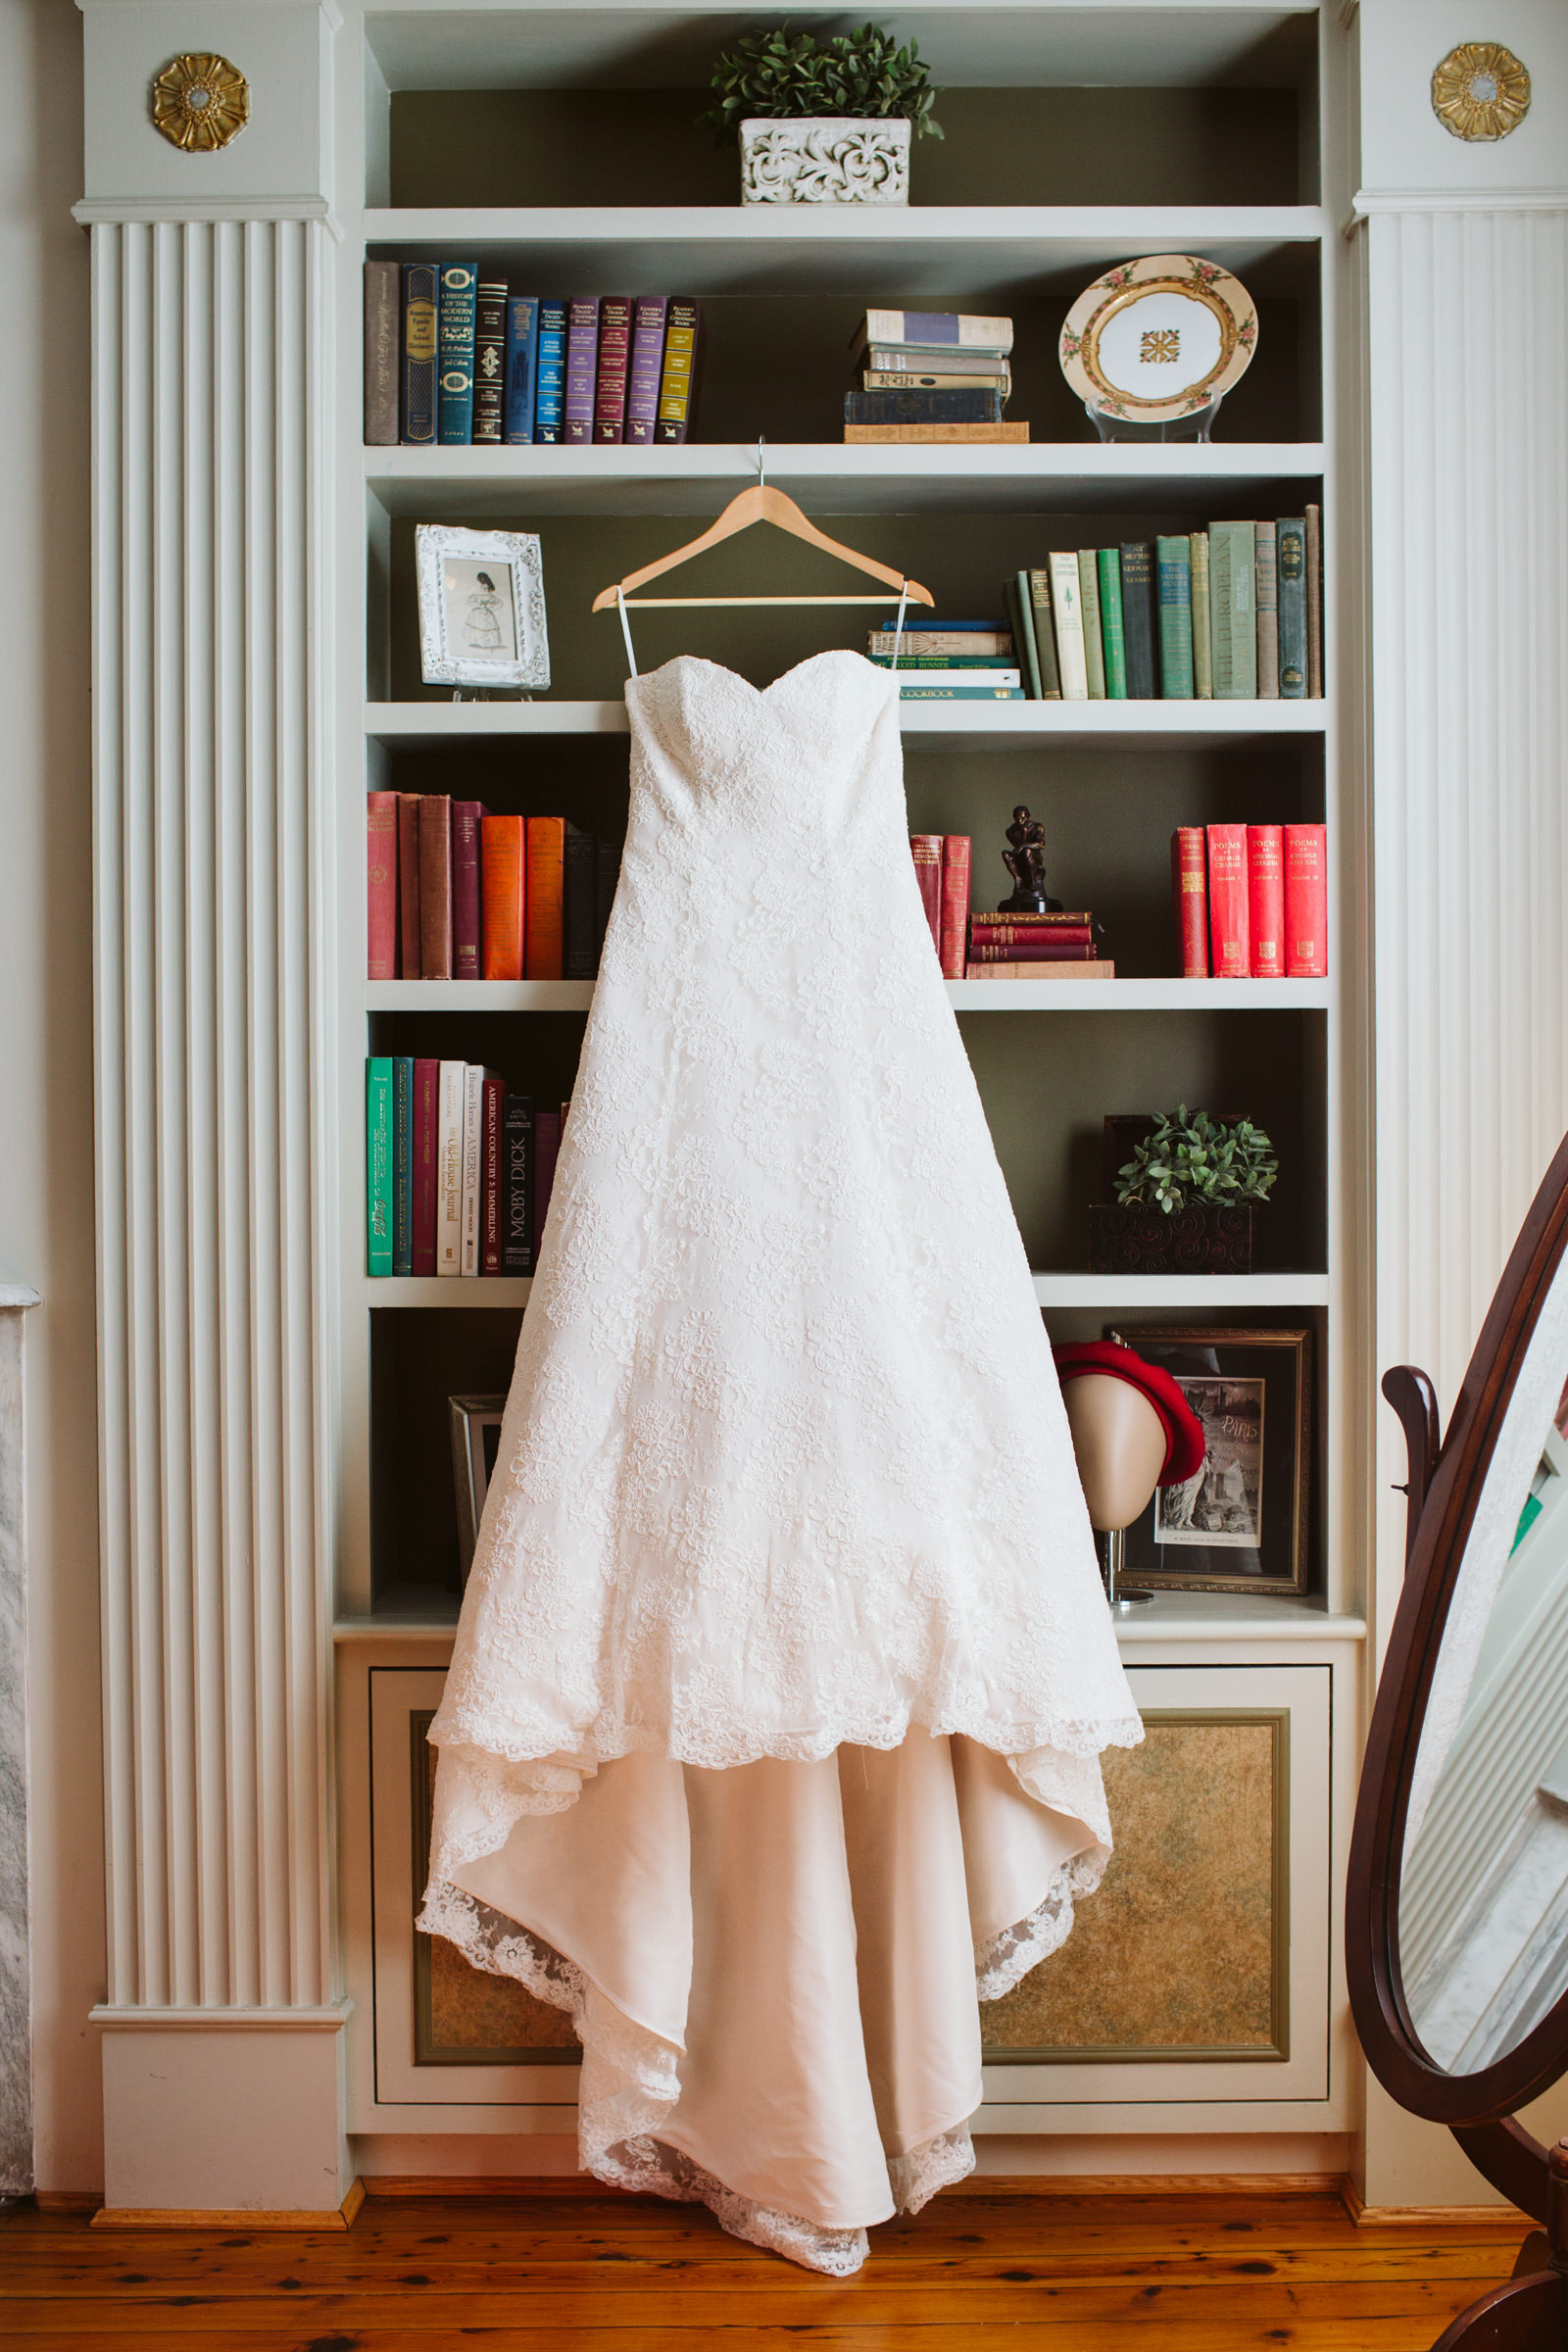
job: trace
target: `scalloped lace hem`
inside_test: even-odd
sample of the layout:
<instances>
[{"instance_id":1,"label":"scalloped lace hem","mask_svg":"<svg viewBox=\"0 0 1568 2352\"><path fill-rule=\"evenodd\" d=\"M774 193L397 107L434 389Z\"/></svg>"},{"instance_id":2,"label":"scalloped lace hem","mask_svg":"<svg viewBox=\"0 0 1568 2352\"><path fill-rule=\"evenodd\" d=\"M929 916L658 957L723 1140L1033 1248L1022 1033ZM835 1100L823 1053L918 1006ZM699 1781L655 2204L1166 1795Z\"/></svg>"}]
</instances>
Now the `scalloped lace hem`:
<instances>
[{"instance_id":1,"label":"scalloped lace hem","mask_svg":"<svg viewBox=\"0 0 1568 2352\"><path fill-rule=\"evenodd\" d=\"M1063 1863L1042 1902L1027 1916L994 1937L974 1944L977 1997L983 2002L995 2001L1011 1989L1038 1964L1054 1953L1066 1941L1074 1924L1074 1901L1097 1890L1111 1853L1108 1844L1098 1843Z\"/></svg>"},{"instance_id":2,"label":"scalloped lace hem","mask_svg":"<svg viewBox=\"0 0 1568 2352\"><path fill-rule=\"evenodd\" d=\"M728 2233L832 2277L850 2277L861 2267L869 2250L865 2228L832 2228L748 2198L658 2134L672 2118L680 2095L676 2046L624 2016L568 1958L450 1882L432 1883L416 1925L424 1932L443 1936L482 1972L514 1978L538 1998L568 2013L584 2049L579 2103L579 2152L584 2169L610 2186L706 2205ZM965 2177L975 2165L967 2121L887 2163L895 2210L915 2213L941 2188Z\"/></svg>"}]
</instances>

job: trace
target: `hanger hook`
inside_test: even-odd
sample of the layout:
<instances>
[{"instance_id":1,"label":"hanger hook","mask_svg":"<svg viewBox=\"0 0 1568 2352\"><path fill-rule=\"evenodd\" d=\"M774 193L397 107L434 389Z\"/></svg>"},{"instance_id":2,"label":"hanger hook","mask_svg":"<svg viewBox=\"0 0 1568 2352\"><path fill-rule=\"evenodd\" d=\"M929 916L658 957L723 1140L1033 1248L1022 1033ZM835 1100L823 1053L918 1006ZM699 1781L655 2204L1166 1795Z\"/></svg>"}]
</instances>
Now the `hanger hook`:
<instances>
[{"instance_id":1,"label":"hanger hook","mask_svg":"<svg viewBox=\"0 0 1568 2352\"><path fill-rule=\"evenodd\" d=\"M765 436L760 434L758 438L757 451L757 463L760 487L765 487Z\"/></svg>"}]
</instances>

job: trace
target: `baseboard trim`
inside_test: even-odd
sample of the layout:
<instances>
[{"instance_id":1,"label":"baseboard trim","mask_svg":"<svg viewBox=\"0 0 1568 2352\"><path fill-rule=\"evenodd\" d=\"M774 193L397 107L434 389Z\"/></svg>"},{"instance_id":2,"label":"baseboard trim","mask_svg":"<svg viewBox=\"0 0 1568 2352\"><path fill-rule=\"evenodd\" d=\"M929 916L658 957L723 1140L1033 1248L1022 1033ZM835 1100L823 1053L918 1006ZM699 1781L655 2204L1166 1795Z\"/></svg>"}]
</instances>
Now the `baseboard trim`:
<instances>
[{"instance_id":1,"label":"baseboard trim","mask_svg":"<svg viewBox=\"0 0 1568 2352\"><path fill-rule=\"evenodd\" d=\"M1213 2196L1277 2198L1343 2194L1344 2177L1337 2173L1059 2176L974 2174L943 2190L944 2200L966 2197L1056 2199L1113 2197L1133 2198ZM437 2198L595 2199L624 2193L581 2173L526 2176L464 2176L369 2175L363 2180L368 2198Z\"/></svg>"},{"instance_id":2,"label":"baseboard trim","mask_svg":"<svg viewBox=\"0 0 1568 2352\"><path fill-rule=\"evenodd\" d=\"M94 2214L101 2208L103 2201L103 2190L54 2190L34 2189L32 2196L36 2209L42 2213L76 2214Z\"/></svg>"},{"instance_id":3,"label":"baseboard trim","mask_svg":"<svg viewBox=\"0 0 1568 2352\"><path fill-rule=\"evenodd\" d=\"M251 2231L334 2231L350 2230L366 2198L365 2183L356 2177L339 2208L319 2211L261 2209L145 2209L97 2207L89 2224L93 2229L149 2230L170 2230L236 2229Z\"/></svg>"}]
</instances>

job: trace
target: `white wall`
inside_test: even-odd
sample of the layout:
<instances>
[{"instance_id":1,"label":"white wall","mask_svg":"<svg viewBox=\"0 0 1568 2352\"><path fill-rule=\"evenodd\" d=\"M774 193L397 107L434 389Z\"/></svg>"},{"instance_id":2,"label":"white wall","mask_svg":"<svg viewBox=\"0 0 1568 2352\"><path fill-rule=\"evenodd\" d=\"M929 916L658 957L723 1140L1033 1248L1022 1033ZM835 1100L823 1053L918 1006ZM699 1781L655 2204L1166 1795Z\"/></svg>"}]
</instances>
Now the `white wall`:
<instances>
[{"instance_id":1,"label":"white wall","mask_svg":"<svg viewBox=\"0 0 1568 2352\"><path fill-rule=\"evenodd\" d=\"M97 2034L84 2021L104 1989L97 1570L92 1151L87 236L69 218L82 185L81 20L73 0L0 0L0 280L6 287L7 332L0 339L0 398L8 460L0 478L0 1278L34 1285L44 1302L26 1316L31 1852L37 2180L45 2188L96 2189L103 2181Z\"/></svg>"}]
</instances>

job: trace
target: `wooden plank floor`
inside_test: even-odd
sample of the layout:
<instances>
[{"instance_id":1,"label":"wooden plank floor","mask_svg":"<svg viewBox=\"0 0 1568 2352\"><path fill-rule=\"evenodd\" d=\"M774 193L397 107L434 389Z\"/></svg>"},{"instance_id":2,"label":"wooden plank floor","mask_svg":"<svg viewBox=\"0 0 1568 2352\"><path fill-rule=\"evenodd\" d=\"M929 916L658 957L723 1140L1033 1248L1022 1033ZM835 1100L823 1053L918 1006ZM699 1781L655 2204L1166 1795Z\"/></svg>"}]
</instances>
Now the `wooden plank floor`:
<instances>
[{"instance_id":1,"label":"wooden plank floor","mask_svg":"<svg viewBox=\"0 0 1568 2352\"><path fill-rule=\"evenodd\" d=\"M1494 2224L1354 2228L1336 2196L1025 2196L971 2186L940 2197L921 2216L873 2230L871 2260L853 2281L827 2280L727 2237L705 2211L612 2195L369 2198L348 2232L130 2231L91 2230L88 2217L23 2211L0 2219L0 2339L26 2352L449 2352L471 2346L533 2352L674 2352L710 2334L731 2352L974 2352L994 2340L1020 2352L1240 2352L1286 2345L1299 2352L1425 2352L1459 2309L1510 2274L1524 2228Z\"/></svg>"}]
</instances>

